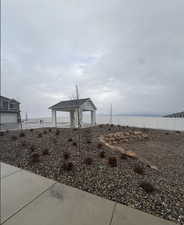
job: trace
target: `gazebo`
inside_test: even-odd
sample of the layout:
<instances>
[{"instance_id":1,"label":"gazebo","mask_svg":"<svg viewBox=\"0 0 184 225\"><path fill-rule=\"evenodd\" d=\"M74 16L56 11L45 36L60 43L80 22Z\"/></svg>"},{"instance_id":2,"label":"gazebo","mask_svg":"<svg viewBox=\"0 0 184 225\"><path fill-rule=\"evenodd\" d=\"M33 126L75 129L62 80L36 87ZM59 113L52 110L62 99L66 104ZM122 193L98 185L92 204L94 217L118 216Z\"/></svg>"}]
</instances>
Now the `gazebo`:
<instances>
[{"instance_id":1,"label":"gazebo","mask_svg":"<svg viewBox=\"0 0 184 225\"><path fill-rule=\"evenodd\" d=\"M86 98L84 99L80 99L72 100L62 101L48 108L51 110L52 110L52 120L53 126L56 126L57 124L57 111L69 112L70 114L70 123L71 127L78 127L78 126L82 127L83 125L83 111L90 111L91 113L91 124L92 126L96 124L96 111L97 109L95 105L90 98Z\"/></svg>"}]
</instances>

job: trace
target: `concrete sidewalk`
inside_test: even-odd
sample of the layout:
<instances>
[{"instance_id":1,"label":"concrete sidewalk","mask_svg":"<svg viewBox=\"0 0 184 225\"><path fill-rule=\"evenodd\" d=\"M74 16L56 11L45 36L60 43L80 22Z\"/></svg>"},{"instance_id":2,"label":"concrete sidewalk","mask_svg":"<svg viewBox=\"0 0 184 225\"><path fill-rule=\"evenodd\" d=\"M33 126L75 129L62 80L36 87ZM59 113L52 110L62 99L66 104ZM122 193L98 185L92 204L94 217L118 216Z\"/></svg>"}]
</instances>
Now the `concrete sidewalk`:
<instances>
[{"instance_id":1,"label":"concrete sidewalk","mask_svg":"<svg viewBox=\"0 0 184 225\"><path fill-rule=\"evenodd\" d=\"M1 196L2 200L1 205L1 223L5 225L140 225L146 224L153 225L173 225L175 224L142 212L128 207L99 197L77 189L70 187L31 173L3 163L1 163Z\"/></svg>"}]
</instances>

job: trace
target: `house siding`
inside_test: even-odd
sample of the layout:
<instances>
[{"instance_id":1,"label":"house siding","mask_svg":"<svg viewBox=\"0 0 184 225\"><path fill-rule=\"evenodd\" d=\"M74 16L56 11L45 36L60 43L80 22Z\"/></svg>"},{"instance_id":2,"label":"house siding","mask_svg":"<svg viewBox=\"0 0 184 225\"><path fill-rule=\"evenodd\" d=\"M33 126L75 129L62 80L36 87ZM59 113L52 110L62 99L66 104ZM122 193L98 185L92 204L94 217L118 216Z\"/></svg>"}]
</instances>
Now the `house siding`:
<instances>
[{"instance_id":1,"label":"house siding","mask_svg":"<svg viewBox=\"0 0 184 225\"><path fill-rule=\"evenodd\" d=\"M1 119L1 124L12 123L18 123L18 114L16 113L0 113Z\"/></svg>"},{"instance_id":2,"label":"house siding","mask_svg":"<svg viewBox=\"0 0 184 225\"><path fill-rule=\"evenodd\" d=\"M5 98L7 97L0 96L0 124L6 124L19 123L20 121L20 103L13 99Z\"/></svg>"}]
</instances>

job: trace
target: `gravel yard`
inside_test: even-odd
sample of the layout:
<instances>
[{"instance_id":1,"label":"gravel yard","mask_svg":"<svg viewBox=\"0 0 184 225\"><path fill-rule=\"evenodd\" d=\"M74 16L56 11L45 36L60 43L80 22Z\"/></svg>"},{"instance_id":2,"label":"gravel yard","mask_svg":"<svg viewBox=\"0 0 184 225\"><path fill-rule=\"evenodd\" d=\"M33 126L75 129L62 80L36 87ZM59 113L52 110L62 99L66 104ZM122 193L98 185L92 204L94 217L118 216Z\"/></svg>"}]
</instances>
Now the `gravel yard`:
<instances>
[{"instance_id":1,"label":"gravel yard","mask_svg":"<svg viewBox=\"0 0 184 225\"><path fill-rule=\"evenodd\" d=\"M100 196L129 206L184 225L184 132L166 131L133 128L111 125L101 125L91 128L79 129L60 129L50 128L16 131L12 131L0 133L0 158L2 162L8 163L58 181ZM152 169L138 159L123 155L119 152L113 151L99 142L99 136L117 132L126 132L139 131L141 130L149 137L145 140L131 139L126 142L119 143L119 146L134 152L158 167L158 170Z\"/></svg>"}]
</instances>

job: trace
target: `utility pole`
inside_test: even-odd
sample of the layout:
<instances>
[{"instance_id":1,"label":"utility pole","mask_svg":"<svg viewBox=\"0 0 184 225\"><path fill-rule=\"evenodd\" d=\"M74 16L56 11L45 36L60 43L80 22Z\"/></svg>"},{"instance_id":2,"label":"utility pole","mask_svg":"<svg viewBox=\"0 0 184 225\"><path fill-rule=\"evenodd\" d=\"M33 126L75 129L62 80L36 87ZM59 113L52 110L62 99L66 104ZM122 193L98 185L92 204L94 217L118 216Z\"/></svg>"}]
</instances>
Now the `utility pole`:
<instances>
[{"instance_id":1,"label":"utility pole","mask_svg":"<svg viewBox=\"0 0 184 225\"><path fill-rule=\"evenodd\" d=\"M77 84L76 86L76 91L77 105L78 105L77 110L77 115L78 119L77 117L78 121L78 128L82 127L81 126L80 115L79 100L79 92Z\"/></svg>"},{"instance_id":2,"label":"utility pole","mask_svg":"<svg viewBox=\"0 0 184 225\"><path fill-rule=\"evenodd\" d=\"M81 135L80 130L81 126L80 115L79 100L79 94L78 85L76 85L76 92L77 106L78 104L77 110L78 124L79 131L78 136L78 148L80 160L81 166L82 164L82 160L83 162L82 158L81 149Z\"/></svg>"},{"instance_id":3,"label":"utility pole","mask_svg":"<svg viewBox=\"0 0 184 225\"><path fill-rule=\"evenodd\" d=\"M111 125L113 121L112 120L112 103L110 106L110 123Z\"/></svg>"}]
</instances>

